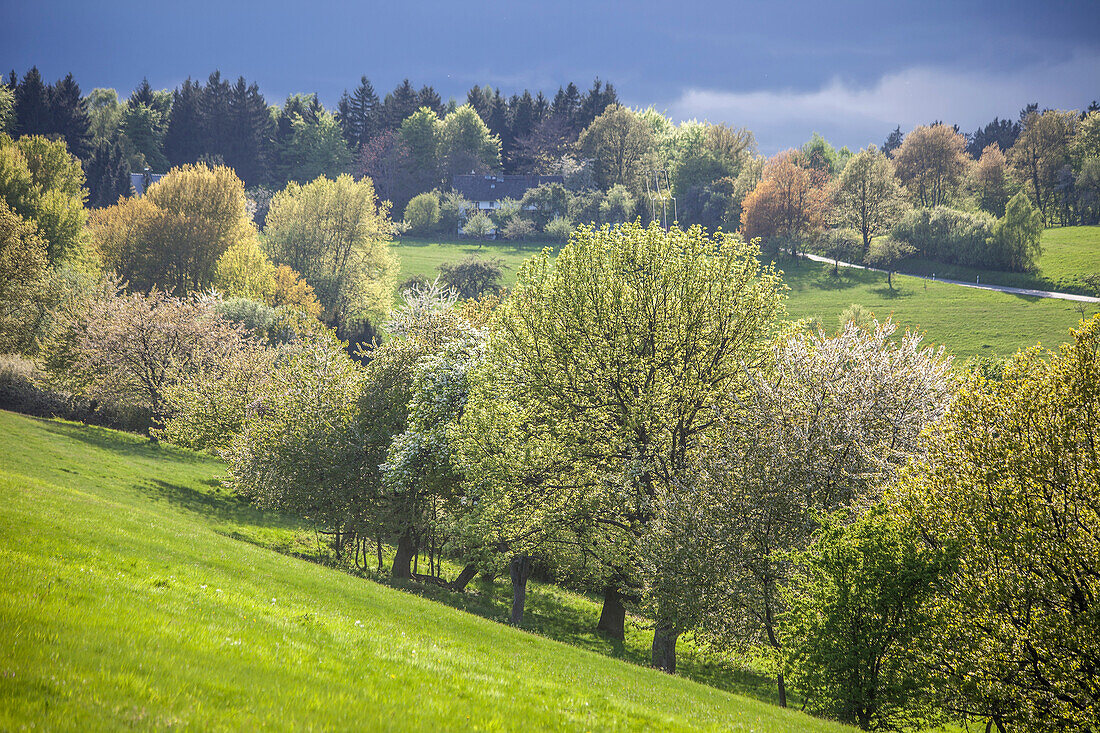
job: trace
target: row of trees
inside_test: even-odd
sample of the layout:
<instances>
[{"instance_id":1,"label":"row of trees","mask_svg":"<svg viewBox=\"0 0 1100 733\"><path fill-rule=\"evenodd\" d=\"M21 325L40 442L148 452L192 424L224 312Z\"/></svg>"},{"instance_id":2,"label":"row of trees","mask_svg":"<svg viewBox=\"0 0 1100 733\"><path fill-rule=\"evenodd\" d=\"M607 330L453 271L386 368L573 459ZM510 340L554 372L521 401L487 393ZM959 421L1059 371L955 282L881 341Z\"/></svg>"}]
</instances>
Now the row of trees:
<instances>
[{"instance_id":1,"label":"row of trees","mask_svg":"<svg viewBox=\"0 0 1100 733\"><path fill-rule=\"evenodd\" d=\"M479 570L508 571L514 588L513 621L520 622L531 568L604 596L599 629L622 639L627 608L641 610L654 626L653 663L673 671L677 638L690 630L725 654L752 644L770 650L781 700L789 682L814 710L871 728L934 720L939 709L1004 725L1084 728L1095 713L1094 624L1096 467L1089 458L1099 323L1090 324L1058 358L1021 355L1000 381L975 377L955 396L947 359L885 323L866 330L850 323L833 337L784 322L781 278L759 262L760 250L735 235L631 224L577 231L555 260L545 252L526 263L508 300L463 301L432 286L412 290L385 327L386 340L354 352L316 317L349 333L364 316L378 322L389 309L394 265L386 244L391 224L370 183L344 176L291 185L272 197L262 240L248 211L244 185L226 166L188 165L67 232L56 212L84 212L81 169L62 142L28 135L0 146L2 264L28 277L0 283L4 343L36 357L54 383L75 395L144 409L158 438L224 455L235 490L261 504L299 512L329 534L337 551L363 566L388 543L397 548L390 573L461 589ZM822 141L762 172L745 202L829 180L827 144ZM873 149L850 157L837 180L857 181L897 165ZM523 218L553 214L582 196L559 186L537 192ZM102 268L126 273L132 293L100 275ZM443 578L444 556L466 564L458 578ZM1020 419L1047 415L1019 442ZM856 212L861 186L845 184L847 206ZM708 156L719 148L702 125ZM997 426L979 441L974 425ZM994 627L1009 603L1011 622ZM910 195L885 183L891 197Z\"/></svg>"},{"instance_id":2,"label":"row of trees","mask_svg":"<svg viewBox=\"0 0 1100 733\"><path fill-rule=\"evenodd\" d=\"M1090 223L1096 219L1094 201L1100 194L1092 181L1091 170L1099 159L1091 152L1100 138L1100 112L1093 111L1081 118L1075 112L1028 111L1007 157L994 142L986 148L977 162L967 157L965 137L941 124L918 127L902 139L893 139L889 156L872 146L854 155L834 150L822 139L811 140L803 149L783 152L765 163L758 182L741 203L741 229L746 236L761 236L775 248L796 253L799 246L814 247L838 258L859 258L890 269L896 261L914 253L950 264L1023 271L1033 269L1039 253L1039 238L1044 224Z\"/></svg>"},{"instance_id":3,"label":"row of trees","mask_svg":"<svg viewBox=\"0 0 1100 733\"><path fill-rule=\"evenodd\" d=\"M355 169L364 149L389 148L406 119L425 109L443 119L458 108L453 100L446 103L429 85L417 91L407 79L380 100L366 76L352 93L345 92L333 113L325 110L315 95L293 94L279 107L269 105L257 85L240 77L234 82L214 71L205 82L188 79L175 90L153 90L146 80L123 102L113 89L95 89L85 98L71 74L53 84L45 83L36 67L19 79L12 70L0 95L0 130L15 135L60 136L87 167L92 206L107 206L129 191L128 173L149 167L156 172L201 161L231 166L250 188L261 185L280 188L290 181L306 182L322 175L333 177ZM496 157L478 162L495 170L525 171L541 165L559 147L569 146L584 127L617 98L614 88L597 80L589 91L581 93L573 82L559 89L553 100L528 91L506 98L497 89L473 87L466 100L495 137L499 148ZM419 188L398 201L406 202Z\"/></svg>"},{"instance_id":4,"label":"row of trees","mask_svg":"<svg viewBox=\"0 0 1100 733\"><path fill-rule=\"evenodd\" d=\"M526 580L534 568L605 595L599 629L621 639L627 607L641 610L654 627L653 664L673 671L677 637L689 630L723 653L761 644L774 658L781 697L789 684L813 710L872 729L934 723L947 717L1031 730L1087 729L1095 715L1095 596L1097 465L1090 453L1100 351L1100 318L1088 323L1057 356L1025 351L1001 370L952 377L949 360L887 324L848 325L831 337L784 322L780 278L757 261L758 251L734 236L626 225L615 229L580 229L554 261L542 254L526 263L508 300L461 301L433 287L412 291L386 327L390 337L355 360L325 331L303 332L289 342L223 334L220 343L234 346L213 367L191 367L163 388L163 438L225 456L234 488L261 505L293 510L313 520L352 563L383 563L382 543L395 545L391 574L460 589L480 570L508 571L514 586L513 621L522 622ZM467 564L458 578L443 577L443 556ZM164 307L148 298L141 314Z\"/></svg>"}]
</instances>

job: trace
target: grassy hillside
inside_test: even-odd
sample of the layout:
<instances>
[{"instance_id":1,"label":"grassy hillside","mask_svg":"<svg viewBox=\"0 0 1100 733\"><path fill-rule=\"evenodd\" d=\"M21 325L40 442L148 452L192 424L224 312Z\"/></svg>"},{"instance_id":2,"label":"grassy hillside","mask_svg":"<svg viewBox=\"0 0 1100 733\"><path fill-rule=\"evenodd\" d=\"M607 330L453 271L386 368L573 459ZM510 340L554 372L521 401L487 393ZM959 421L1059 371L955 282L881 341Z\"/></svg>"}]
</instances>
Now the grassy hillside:
<instances>
[{"instance_id":1,"label":"grassy hillside","mask_svg":"<svg viewBox=\"0 0 1100 733\"><path fill-rule=\"evenodd\" d=\"M906 261L899 267L905 272L927 275L934 273L940 277L969 281L979 276L984 283L1094 295L1100 295L1100 226L1079 226L1046 229L1041 237L1042 253L1038 261L1039 268L1036 273L1016 273L946 265L928 260L915 259Z\"/></svg>"},{"instance_id":2,"label":"grassy hillside","mask_svg":"<svg viewBox=\"0 0 1100 733\"><path fill-rule=\"evenodd\" d=\"M255 510L226 495L215 479L222 467L215 461L113 431L0 413L0 728L111 729L126 727L255 728L472 729L721 729L775 731L832 731L843 727L526 633L255 544L291 543L282 549L309 551L308 533L292 519Z\"/></svg>"},{"instance_id":3,"label":"grassy hillside","mask_svg":"<svg viewBox=\"0 0 1100 733\"><path fill-rule=\"evenodd\" d=\"M900 325L924 331L929 342L946 345L948 351L960 357L1006 355L1039 342L1050 346L1067 340L1069 331L1083 317L1100 311L1096 306L976 290L900 276L894 278L895 290L888 289L883 274L843 269L839 278L831 275L831 267L815 263L785 261L780 266L791 289L788 309L794 318L819 318L826 329L835 328L839 314L853 303L860 303L882 318L891 314ZM481 257L497 257L505 263L504 285L512 285L520 263L543 246L536 244L515 245L503 243L436 242L403 239L393 248L401 262L401 279L417 273L434 279L440 263L457 261L471 254ZM1044 265L1064 274L1075 272L1100 272L1100 227L1082 227L1046 231Z\"/></svg>"}]
</instances>

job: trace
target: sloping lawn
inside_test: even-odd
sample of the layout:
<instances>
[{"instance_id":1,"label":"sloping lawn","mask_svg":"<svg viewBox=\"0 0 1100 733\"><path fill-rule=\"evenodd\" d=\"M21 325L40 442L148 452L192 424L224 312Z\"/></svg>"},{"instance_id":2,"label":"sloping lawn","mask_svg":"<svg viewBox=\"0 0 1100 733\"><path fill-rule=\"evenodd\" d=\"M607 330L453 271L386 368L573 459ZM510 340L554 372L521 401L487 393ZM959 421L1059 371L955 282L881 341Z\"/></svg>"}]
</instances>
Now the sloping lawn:
<instances>
[{"instance_id":1,"label":"sloping lawn","mask_svg":"<svg viewBox=\"0 0 1100 733\"><path fill-rule=\"evenodd\" d=\"M678 730L839 731L847 728L542 638L329 568L230 537L237 534L291 544L284 551L308 550L305 529L289 517L256 511L224 493L215 478L223 467L216 461L112 431L0 413L0 727L83 730L176 727L203 729L326 728L381 730Z\"/></svg>"}]
</instances>

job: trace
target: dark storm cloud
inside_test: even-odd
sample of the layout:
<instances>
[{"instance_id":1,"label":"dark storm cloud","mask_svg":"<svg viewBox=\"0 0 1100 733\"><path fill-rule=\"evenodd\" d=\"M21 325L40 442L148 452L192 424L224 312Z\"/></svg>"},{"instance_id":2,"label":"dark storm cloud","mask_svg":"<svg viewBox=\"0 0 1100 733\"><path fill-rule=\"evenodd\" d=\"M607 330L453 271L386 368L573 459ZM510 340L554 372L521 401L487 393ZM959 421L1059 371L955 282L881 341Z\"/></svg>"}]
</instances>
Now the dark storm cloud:
<instances>
[{"instance_id":1,"label":"dark storm cloud","mask_svg":"<svg viewBox=\"0 0 1100 733\"><path fill-rule=\"evenodd\" d=\"M551 92L568 80L585 86L596 76L614 82L626 103L666 110L675 117L705 117L753 127L766 152L802 141L815 129L851 147L880 141L888 130L940 118L971 128L995 115L1012 116L1027 102L1078 107L1099 96L1100 3L1032 2L749 2L519 2L515 0L473 3L407 1L398 3L294 2L87 3L47 0L38 2L6 2L0 32L0 61L20 73L35 63L50 80L72 71L85 89L105 85L126 92L147 76L155 87L173 87L188 76L203 78L213 69L258 81L270 103L298 91L316 91L328 105L365 72L383 92L407 77L461 100L471 84L492 84L509 93L527 87Z\"/></svg>"}]
</instances>

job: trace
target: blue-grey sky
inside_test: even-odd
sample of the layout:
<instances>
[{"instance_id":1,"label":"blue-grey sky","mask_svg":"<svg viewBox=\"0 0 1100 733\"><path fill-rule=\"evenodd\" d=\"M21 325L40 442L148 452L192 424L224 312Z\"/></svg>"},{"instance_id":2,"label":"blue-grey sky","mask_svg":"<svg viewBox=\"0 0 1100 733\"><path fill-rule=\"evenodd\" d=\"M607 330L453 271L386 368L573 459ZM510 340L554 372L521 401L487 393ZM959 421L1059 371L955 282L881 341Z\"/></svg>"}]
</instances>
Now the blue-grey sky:
<instances>
[{"instance_id":1,"label":"blue-grey sky","mask_svg":"<svg viewBox=\"0 0 1100 733\"><path fill-rule=\"evenodd\" d=\"M0 63L21 75L33 64L51 81L71 71L86 92L95 87L113 87L125 94L147 76L155 88L173 87L189 76L204 79L212 69L257 81L269 102L276 103L292 92L316 92L328 106L365 73L382 94L407 77L418 87L426 83L461 101L471 84L489 84L506 92L542 89L549 95L568 80L586 88L596 76L614 83L625 104L655 107L678 120L696 118L750 127L765 153L800 144L814 131L854 148L881 141L891 129L943 119L970 130L997 115L1014 117L1023 105L1035 100L1045 107L1080 108L1100 97L1100 2L1047 0L980 2L897 2L890 0L733 2L688 0L665 2L399 0L395 2L280 1L90 2L83 0L1 0Z\"/></svg>"}]
</instances>

